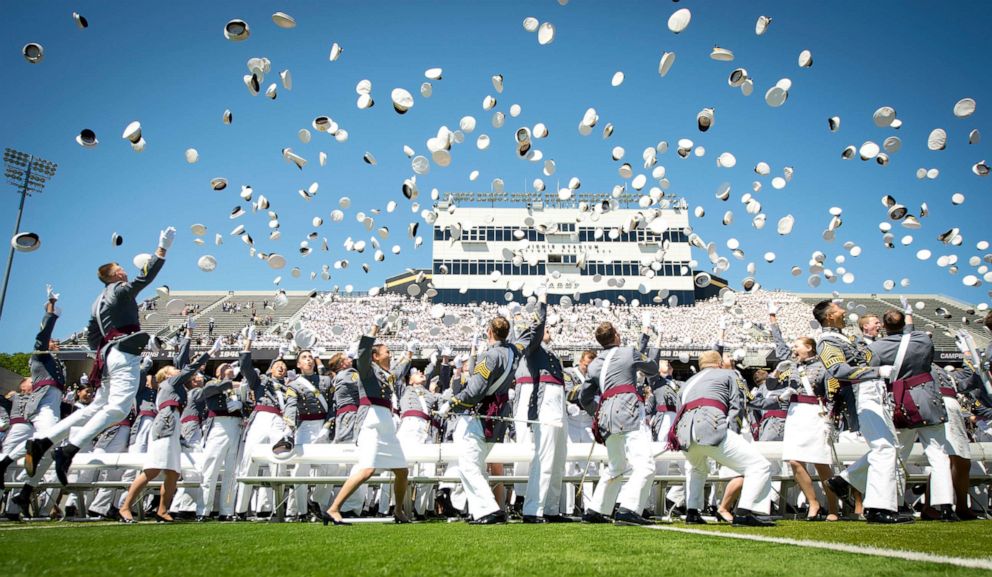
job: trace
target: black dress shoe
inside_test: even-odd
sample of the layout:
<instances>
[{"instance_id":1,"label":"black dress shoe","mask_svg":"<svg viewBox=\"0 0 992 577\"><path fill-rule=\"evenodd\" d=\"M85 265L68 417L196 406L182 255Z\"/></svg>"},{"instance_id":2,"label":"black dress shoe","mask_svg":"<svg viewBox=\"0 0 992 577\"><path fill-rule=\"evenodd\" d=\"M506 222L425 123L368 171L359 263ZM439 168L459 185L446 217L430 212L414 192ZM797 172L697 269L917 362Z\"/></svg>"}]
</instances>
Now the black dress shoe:
<instances>
[{"instance_id":1,"label":"black dress shoe","mask_svg":"<svg viewBox=\"0 0 992 577\"><path fill-rule=\"evenodd\" d=\"M14 461L8 457L4 457L0 462L0 492L3 492L5 489L5 473L7 469Z\"/></svg>"},{"instance_id":2,"label":"black dress shoe","mask_svg":"<svg viewBox=\"0 0 992 577\"><path fill-rule=\"evenodd\" d=\"M707 524L707 521L703 518L698 509L688 509L685 514L684 521L687 524L691 524L702 525Z\"/></svg>"},{"instance_id":3,"label":"black dress shoe","mask_svg":"<svg viewBox=\"0 0 992 577\"><path fill-rule=\"evenodd\" d=\"M72 457L66 454L63 447L59 447L54 450L53 457L53 461L57 477L62 486L66 486L68 483L68 471L72 461Z\"/></svg>"},{"instance_id":4,"label":"black dress shoe","mask_svg":"<svg viewBox=\"0 0 992 577\"><path fill-rule=\"evenodd\" d=\"M865 509L864 515L868 524L893 524L912 523L913 519L899 515L897 512L883 509Z\"/></svg>"},{"instance_id":5,"label":"black dress shoe","mask_svg":"<svg viewBox=\"0 0 992 577\"><path fill-rule=\"evenodd\" d=\"M619 508L614 517L614 524L622 526L631 526L652 525L653 523L636 512L630 510L622 507Z\"/></svg>"},{"instance_id":6,"label":"black dress shoe","mask_svg":"<svg viewBox=\"0 0 992 577\"><path fill-rule=\"evenodd\" d=\"M501 511L497 511L471 521L468 523L474 525L486 525L503 524L507 522L506 515Z\"/></svg>"},{"instance_id":7,"label":"black dress shoe","mask_svg":"<svg viewBox=\"0 0 992 577\"><path fill-rule=\"evenodd\" d=\"M575 521L571 518L566 516L560 515L545 515L544 518L546 522L551 523L572 523Z\"/></svg>"},{"instance_id":8,"label":"black dress shoe","mask_svg":"<svg viewBox=\"0 0 992 577\"><path fill-rule=\"evenodd\" d=\"M543 517L539 516L527 515L523 515L522 520L524 524L545 524L549 522Z\"/></svg>"},{"instance_id":9,"label":"black dress shoe","mask_svg":"<svg viewBox=\"0 0 992 577\"><path fill-rule=\"evenodd\" d=\"M941 511L938 520L944 522L957 522L962 520L955 512L952 505L946 504L941 507Z\"/></svg>"},{"instance_id":10,"label":"black dress shoe","mask_svg":"<svg viewBox=\"0 0 992 577\"><path fill-rule=\"evenodd\" d=\"M827 485L836 496L841 499L847 499L850 494L850 489L851 485L844 479L838 475L832 477L827 480Z\"/></svg>"},{"instance_id":11,"label":"black dress shoe","mask_svg":"<svg viewBox=\"0 0 992 577\"><path fill-rule=\"evenodd\" d=\"M330 515L325 511L321 511L321 520L324 526L327 526L328 524L332 524L336 526L350 526L353 524L341 520L341 522Z\"/></svg>"},{"instance_id":12,"label":"black dress shoe","mask_svg":"<svg viewBox=\"0 0 992 577\"><path fill-rule=\"evenodd\" d=\"M37 466L40 462L46 452L51 448L53 443L48 439L29 439L26 444L25 465L25 469L28 476L32 477L35 475Z\"/></svg>"},{"instance_id":13,"label":"black dress shoe","mask_svg":"<svg viewBox=\"0 0 992 577\"><path fill-rule=\"evenodd\" d=\"M21 517L29 517L29 511L31 503L31 496L34 489L29 485L25 484L19 492L11 498L11 502L17 506L20 510Z\"/></svg>"},{"instance_id":14,"label":"black dress shoe","mask_svg":"<svg viewBox=\"0 0 992 577\"><path fill-rule=\"evenodd\" d=\"M236 521L236 517L232 515L219 515L217 519L219 523L220 522L234 522Z\"/></svg>"},{"instance_id":15,"label":"black dress shoe","mask_svg":"<svg viewBox=\"0 0 992 577\"><path fill-rule=\"evenodd\" d=\"M211 517L207 515L199 515L195 517L195 522L200 523L204 523L213 521Z\"/></svg>"},{"instance_id":16,"label":"black dress shoe","mask_svg":"<svg viewBox=\"0 0 992 577\"><path fill-rule=\"evenodd\" d=\"M598 524L602 524L611 523L612 521L610 518L600 513L590 509L589 509L583 514L582 519L582 523Z\"/></svg>"},{"instance_id":17,"label":"black dress shoe","mask_svg":"<svg viewBox=\"0 0 992 577\"><path fill-rule=\"evenodd\" d=\"M775 526L775 522L765 519L763 519L755 515L752 511L744 509L737 509L734 514L733 526L769 527Z\"/></svg>"}]
</instances>

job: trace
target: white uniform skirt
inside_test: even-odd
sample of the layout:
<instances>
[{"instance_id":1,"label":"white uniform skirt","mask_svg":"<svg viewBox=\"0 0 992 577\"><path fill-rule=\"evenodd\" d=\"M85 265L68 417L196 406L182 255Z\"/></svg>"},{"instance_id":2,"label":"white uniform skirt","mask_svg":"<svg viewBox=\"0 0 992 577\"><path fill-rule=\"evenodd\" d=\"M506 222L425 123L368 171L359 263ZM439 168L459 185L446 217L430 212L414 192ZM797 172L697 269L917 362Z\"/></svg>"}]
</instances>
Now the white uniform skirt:
<instances>
[{"instance_id":1,"label":"white uniform skirt","mask_svg":"<svg viewBox=\"0 0 992 577\"><path fill-rule=\"evenodd\" d=\"M358 434L357 445L359 456L357 467L361 469L371 468L380 469L394 469L407 467L407 462L396 434L396 430L391 411L387 408L376 405L371 405Z\"/></svg>"},{"instance_id":2,"label":"white uniform skirt","mask_svg":"<svg viewBox=\"0 0 992 577\"><path fill-rule=\"evenodd\" d=\"M829 431L829 425L820 415L820 405L793 402L789 406L785 423L783 444L782 459L786 461L797 461L805 463L831 465L832 461L831 453L827 438Z\"/></svg>"},{"instance_id":3,"label":"white uniform skirt","mask_svg":"<svg viewBox=\"0 0 992 577\"><path fill-rule=\"evenodd\" d=\"M950 456L957 456L966 459L971 459L971 454L969 440L967 434L966 427L959 402L955 397L942 396L946 408L948 419L945 425L945 433L948 444L951 447Z\"/></svg>"},{"instance_id":4,"label":"white uniform skirt","mask_svg":"<svg viewBox=\"0 0 992 577\"><path fill-rule=\"evenodd\" d=\"M182 453L180 440L181 438L178 422L170 436L158 439L154 439L149 442L148 449L143 469L145 470L152 469L169 470L177 472L181 472L181 457Z\"/></svg>"}]
</instances>

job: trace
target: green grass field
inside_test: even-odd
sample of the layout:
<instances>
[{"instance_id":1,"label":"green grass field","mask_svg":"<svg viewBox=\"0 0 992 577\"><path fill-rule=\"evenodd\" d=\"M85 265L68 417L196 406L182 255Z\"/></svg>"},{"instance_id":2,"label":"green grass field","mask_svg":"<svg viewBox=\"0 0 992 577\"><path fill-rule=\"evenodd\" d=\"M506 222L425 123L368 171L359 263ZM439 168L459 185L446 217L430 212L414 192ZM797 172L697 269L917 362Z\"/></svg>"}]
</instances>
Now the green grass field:
<instances>
[{"instance_id":1,"label":"green grass field","mask_svg":"<svg viewBox=\"0 0 992 577\"><path fill-rule=\"evenodd\" d=\"M637 528L595 525L519 525L480 527L459 523L432 523L400 526L373 524L326 528L318 524L275 524L265 523L157 525L153 523L131 526L85 523L0 524L3 575L145 575L356 575L537 575L559 577L578 575L773 575L802 572L818 576L882 575L975 575L982 571L945 565ZM952 556L987 558L992 548L992 523L978 522L951 524L925 523L896 527L873 527L860 523L826 523L784 522L775 528L747 531L763 535L894 548ZM741 531L710 525L712 531Z\"/></svg>"}]
</instances>

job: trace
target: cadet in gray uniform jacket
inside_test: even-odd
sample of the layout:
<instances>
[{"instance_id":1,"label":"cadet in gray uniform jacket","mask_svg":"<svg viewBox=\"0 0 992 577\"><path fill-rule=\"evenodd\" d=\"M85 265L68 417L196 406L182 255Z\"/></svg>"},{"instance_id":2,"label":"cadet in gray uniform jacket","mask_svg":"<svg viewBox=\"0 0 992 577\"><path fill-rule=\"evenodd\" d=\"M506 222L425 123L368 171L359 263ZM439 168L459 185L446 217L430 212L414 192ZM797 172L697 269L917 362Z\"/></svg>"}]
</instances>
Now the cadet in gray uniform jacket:
<instances>
[{"instance_id":1,"label":"cadet in gray uniform jacket","mask_svg":"<svg viewBox=\"0 0 992 577\"><path fill-rule=\"evenodd\" d=\"M586 380L580 393L580 403L587 412L594 415L594 432L606 445L608 457L605 478L601 478L583 516L583 521L594 523L608 522L608 517L617 501L620 506L614 518L614 524L651 524L641 514L650 492L655 465L651 447L651 433L647 420L642 393L638 386L638 370L649 377L658 374L658 364L630 347L622 347L619 333L610 322L605 322L596 327L595 338L605 350L589 364ZM631 474L626 482L621 478L629 469Z\"/></svg>"},{"instance_id":2,"label":"cadet in gray uniform jacket","mask_svg":"<svg viewBox=\"0 0 992 577\"><path fill-rule=\"evenodd\" d=\"M681 406L669 436L669 448L682 450L686 453L687 503L686 523L702 523L699 511L703 503L703 488L709 469L708 458L745 476L733 521L734 525L767 526L774 524L755 515L770 513L771 497L770 464L753 445L745 440L740 433L745 410L746 386L733 370L720 368L722 364L721 355L714 351L706 351L700 357L699 364L701 371L688 380L681 390Z\"/></svg>"},{"instance_id":3,"label":"cadet in gray uniform jacket","mask_svg":"<svg viewBox=\"0 0 992 577\"><path fill-rule=\"evenodd\" d=\"M896 428L900 462L906 461L917 438L921 440L930 468L930 504L941 512L940 520L958 521L953 509L954 494L948 455L951 451L947 441L944 424L947 420L947 413L939 387L931 375L931 367L934 356L934 345L929 335L921 331L905 331L906 321L903 311L890 309L881 318L888 336L876 340L870 346L873 366L893 365L891 388L894 403L893 422ZM862 477L852 477L851 484L861 484ZM903 495L903 489L896 494Z\"/></svg>"},{"instance_id":4,"label":"cadet in gray uniform jacket","mask_svg":"<svg viewBox=\"0 0 992 577\"><path fill-rule=\"evenodd\" d=\"M160 522L172 522L173 518L168 513L181 471L180 416L187 399L186 392L186 385L197 371L213 356L221 352L219 339L210 351L202 354L195 362L187 365L180 370L175 367L165 367L159 370L155 377L159 384L156 400L158 410L152 427L150 447L143 470L132 483L120 510L121 521L125 523L135 523L130 507L149 481L154 480L161 472L165 472L165 480L162 486L158 510L154 516Z\"/></svg>"},{"instance_id":5,"label":"cadet in gray uniform jacket","mask_svg":"<svg viewBox=\"0 0 992 577\"><path fill-rule=\"evenodd\" d=\"M0 457L0 491L3 490L5 472L9 465L25 455L31 435L45 434L57 424L61 416L61 403L65 388L65 368L55 355L59 352L59 343L51 337L60 312L56 305L59 296L48 284L44 316L34 342L33 350L51 352L32 354L29 360L31 378L25 380L29 394L24 405L16 409L22 414L12 415L11 430L6 437ZM29 477L19 493L11 500L25 512L32 495L49 463L46 460L41 472Z\"/></svg>"},{"instance_id":6,"label":"cadet in gray uniform jacket","mask_svg":"<svg viewBox=\"0 0 992 577\"><path fill-rule=\"evenodd\" d=\"M298 446L328 442L330 436L330 429L334 424L333 419L328 419L329 412L332 408L333 393L330 377L318 374L316 365L317 359L310 351L301 351L297 357L297 367L299 374L296 379L287 383L285 390L285 406L283 418L287 431L294 435L294 444ZM295 507L291 507L300 520L308 517L308 486L298 483L294 488L294 497ZM330 495L330 488L327 484L315 487L314 500L319 507L314 507L315 514L327 506ZM326 472L322 465L298 464L293 473L293 477L307 477L313 469L320 475Z\"/></svg>"},{"instance_id":7,"label":"cadet in gray uniform jacket","mask_svg":"<svg viewBox=\"0 0 992 577\"><path fill-rule=\"evenodd\" d=\"M492 447L492 443L502 442L505 435L506 423L512 409L508 393L521 352L520 347L506 343L511 326L506 318L498 316L489 321L486 332L488 347L463 386L453 394L450 402L441 407L439 414L443 419L450 411L457 415L453 438L459 455L458 472L467 498L469 511L473 519L470 523L484 525L506 523L506 516L497 501L485 475L485 460ZM473 347L472 358L476 352Z\"/></svg>"},{"instance_id":8,"label":"cadet in gray uniform jacket","mask_svg":"<svg viewBox=\"0 0 992 577\"><path fill-rule=\"evenodd\" d=\"M139 380L140 352L148 342L149 334L140 332L140 318L136 298L141 290L152 282L164 263L165 256L175 237L175 228L169 227L160 233L158 248L142 272L133 283L129 283L126 271L116 263L109 263L99 267L98 276L105 286L94 305L88 329L88 345L97 352L94 367L89 379L91 387L99 387L92 403L46 431L35 433L35 438L28 442L25 464L28 474L33 476L45 453L56 444L68 436L69 444L56 448L53 457L57 476L63 485L67 483L67 471L75 454L106 428L124 418L131 407L136 393L141 384ZM80 426L71 436L70 428Z\"/></svg>"},{"instance_id":9,"label":"cadet in gray uniform jacket","mask_svg":"<svg viewBox=\"0 0 992 577\"><path fill-rule=\"evenodd\" d=\"M562 363L551 347L551 335L547 327L547 292L543 288L538 296L537 317L528 329L517 341L522 347L523 353L516 372L516 384L529 383L533 385L527 413L527 420L540 422L536 424L517 423L517 428L530 427L532 431L534 456L531 462L523 510L523 523L568 522L572 520L561 515L560 506L563 475L565 471L567 443L565 396L565 381Z\"/></svg>"},{"instance_id":10,"label":"cadet in gray uniform jacket","mask_svg":"<svg viewBox=\"0 0 992 577\"><path fill-rule=\"evenodd\" d=\"M375 344L375 338L388 320L383 316L376 319L369 335L362 336L359 345L356 366L360 380L358 449L359 453L358 470L350 476L336 496L329 509L321 515L325 525L332 522L336 525L346 524L341 515L341 508L346 500L375 473L377 468L390 469L394 475L394 490L397 495L406 495L407 485L407 463L396 435L395 425L392 419L392 403L390 399L395 380L405 377L409 367L408 357L390 370L391 353L385 344ZM396 499L394 521L398 523L409 523L405 510L405 499Z\"/></svg>"}]
</instances>

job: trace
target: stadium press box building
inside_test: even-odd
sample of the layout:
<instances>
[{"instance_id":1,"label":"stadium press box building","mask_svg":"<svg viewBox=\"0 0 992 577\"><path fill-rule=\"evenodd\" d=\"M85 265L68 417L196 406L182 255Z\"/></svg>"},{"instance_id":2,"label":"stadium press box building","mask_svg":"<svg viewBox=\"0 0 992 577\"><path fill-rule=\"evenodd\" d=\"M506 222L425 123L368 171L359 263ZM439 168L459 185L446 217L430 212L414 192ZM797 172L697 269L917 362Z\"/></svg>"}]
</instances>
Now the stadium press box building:
<instances>
[{"instance_id":1,"label":"stadium press box building","mask_svg":"<svg viewBox=\"0 0 992 577\"><path fill-rule=\"evenodd\" d=\"M617 199L604 195L582 195L590 200L566 204L558 202L556 193L508 206L481 206L478 197L464 192L436 205L437 217L433 224L432 281L439 302L457 303L480 302L505 302L509 292L516 298L530 293L544 278L549 280L549 302L555 304L565 295L577 303L600 299L652 302L666 302L673 295L679 304L691 304L695 301L688 215L684 199L666 198L652 208L661 220L648 227L643 209L623 207L630 199Z\"/></svg>"}]
</instances>

